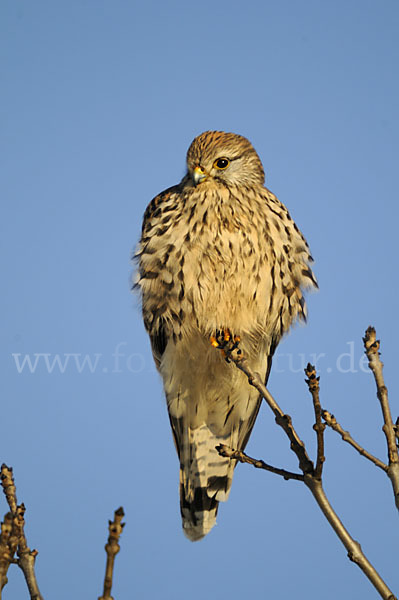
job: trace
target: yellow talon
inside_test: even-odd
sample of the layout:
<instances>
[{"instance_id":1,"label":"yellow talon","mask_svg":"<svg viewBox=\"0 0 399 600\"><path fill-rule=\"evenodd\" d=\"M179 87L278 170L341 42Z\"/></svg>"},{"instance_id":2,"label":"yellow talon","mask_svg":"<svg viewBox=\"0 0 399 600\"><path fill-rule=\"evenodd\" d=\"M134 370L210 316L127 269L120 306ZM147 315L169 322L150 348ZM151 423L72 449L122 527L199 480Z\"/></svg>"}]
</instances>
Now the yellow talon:
<instances>
[{"instance_id":1,"label":"yellow talon","mask_svg":"<svg viewBox=\"0 0 399 600\"><path fill-rule=\"evenodd\" d=\"M231 336L230 337L230 332L227 330L225 330L224 333L224 341L229 341Z\"/></svg>"},{"instance_id":2,"label":"yellow talon","mask_svg":"<svg viewBox=\"0 0 399 600\"><path fill-rule=\"evenodd\" d=\"M212 346L216 348L220 345L219 344L216 339L217 338L212 337L210 338L211 344Z\"/></svg>"}]
</instances>

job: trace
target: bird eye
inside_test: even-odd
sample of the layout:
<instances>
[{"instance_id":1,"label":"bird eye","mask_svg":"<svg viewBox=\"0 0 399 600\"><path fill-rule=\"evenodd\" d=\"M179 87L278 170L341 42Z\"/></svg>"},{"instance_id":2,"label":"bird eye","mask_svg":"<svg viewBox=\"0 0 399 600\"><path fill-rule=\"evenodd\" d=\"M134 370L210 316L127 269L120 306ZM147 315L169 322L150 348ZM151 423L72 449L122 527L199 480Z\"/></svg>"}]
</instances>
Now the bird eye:
<instances>
[{"instance_id":1,"label":"bird eye","mask_svg":"<svg viewBox=\"0 0 399 600\"><path fill-rule=\"evenodd\" d=\"M214 167L220 170L223 170L227 168L230 163L230 161L226 158L218 158L214 163Z\"/></svg>"}]
</instances>

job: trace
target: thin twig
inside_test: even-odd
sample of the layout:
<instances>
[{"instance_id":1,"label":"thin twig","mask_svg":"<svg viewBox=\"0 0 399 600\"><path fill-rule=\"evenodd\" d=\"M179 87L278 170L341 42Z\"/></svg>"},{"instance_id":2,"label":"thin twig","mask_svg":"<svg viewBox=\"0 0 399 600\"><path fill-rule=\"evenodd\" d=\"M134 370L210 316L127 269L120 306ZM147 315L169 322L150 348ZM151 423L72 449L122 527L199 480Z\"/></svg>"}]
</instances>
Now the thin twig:
<instances>
[{"instance_id":1,"label":"thin twig","mask_svg":"<svg viewBox=\"0 0 399 600\"><path fill-rule=\"evenodd\" d=\"M315 366L314 366L309 363L304 371L308 379L305 380L312 396L315 416L315 423L313 427L316 433L317 441L317 454L316 465L314 475L317 479L321 479L322 475L323 465L325 461L324 448L324 432L326 425L322 421L322 411L319 396L319 377L317 377Z\"/></svg>"},{"instance_id":2,"label":"thin twig","mask_svg":"<svg viewBox=\"0 0 399 600\"><path fill-rule=\"evenodd\" d=\"M345 431L342 427L337 421L335 417L326 410L322 410L322 415L325 422L329 427L335 431L341 436L342 440L350 444L354 448L363 456L369 460L378 467L386 472L388 471L388 466L382 461L370 453L362 447L359 443L354 440L349 431Z\"/></svg>"},{"instance_id":3,"label":"thin twig","mask_svg":"<svg viewBox=\"0 0 399 600\"><path fill-rule=\"evenodd\" d=\"M360 545L357 541L352 538L330 504L322 486L322 481L312 476L307 475L305 478L305 483L312 493L316 501L324 515L347 550L349 559L360 567L360 568L374 586L384 600L398 600L385 583L371 563L368 560L364 554Z\"/></svg>"},{"instance_id":4,"label":"thin twig","mask_svg":"<svg viewBox=\"0 0 399 600\"><path fill-rule=\"evenodd\" d=\"M299 438L291 422L291 418L285 415L277 403L262 383L258 375L253 372L245 358L234 343L230 348L225 345L220 346L224 353L225 359L231 361L243 372L247 375L249 383L257 389L275 414L276 421L284 430L291 443L291 448L295 453L299 461L299 465L304 475L304 481L324 515L347 550L349 559L356 563L374 586L384 600L397 600L376 570L368 560L362 551L359 543L352 538L330 504L323 489L321 478L316 476L312 461L308 457L304 443Z\"/></svg>"},{"instance_id":5,"label":"thin twig","mask_svg":"<svg viewBox=\"0 0 399 600\"><path fill-rule=\"evenodd\" d=\"M12 514L9 512L5 515L4 520L1 524L0 541L0 600L1 600L2 592L3 587L7 584L8 580L7 575L8 569L12 561L13 555L10 550L9 542L12 531Z\"/></svg>"},{"instance_id":6,"label":"thin twig","mask_svg":"<svg viewBox=\"0 0 399 600\"><path fill-rule=\"evenodd\" d=\"M25 521L24 516L26 510L24 504L22 504L17 507L16 515L14 519L15 526L19 532L19 540L17 552L18 558L17 563L23 572L29 591L31 600L43 600L39 590L34 568L35 566L35 560L38 553L35 549L31 551L27 544L26 538L24 532Z\"/></svg>"},{"instance_id":7,"label":"thin twig","mask_svg":"<svg viewBox=\"0 0 399 600\"><path fill-rule=\"evenodd\" d=\"M97 599L100 600L113 600L111 593L113 578L113 574L115 558L120 549L119 543L119 539L125 524L121 522L124 515L123 507L121 507L114 512L114 521L109 521L109 535L107 543L105 547L107 558L104 582L103 595Z\"/></svg>"},{"instance_id":8,"label":"thin twig","mask_svg":"<svg viewBox=\"0 0 399 600\"><path fill-rule=\"evenodd\" d=\"M256 468L266 470L281 476L286 480L292 479L304 482L304 475L300 473L295 473L269 465L262 460L256 459L250 457L242 451L233 449L223 444L221 444L215 447L220 456L231 458L243 463L251 464Z\"/></svg>"},{"instance_id":9,"label":"thin twig","mask_svg":"<svg viewBox=\"0 0 399 600\"><path fill-rule=\"evenodd\" d=\"M5 496L11 512L13 515L16 513L17 505L16 493L16 489L13 476L13 470L3 463L1 467L0 475L1 483Z\"/></svg>"},{"instance_id":10,"label":"thin twig","mask_svg":"<svg viewBox=\"0 0 399 600\"><path fill-rule=\"evenodd\" d=\"M230 352L224 348L224 351L228 359L233 361L236 366L246 375L250 384L257 389L274 413L276 422L285 432L291 443L291 448L298 458L299 466L303 473L313 473L314 468L313 463L310 459L306 451L304 443L300 439L292 424L291 417L283 412L273 397L262 382L258 374L254 373L250 367L246 358L235 349Z\"/></svg>"},{"instance_id":11,"label":"thin twig","mask_svg":"<svg viewBox=\"0 0 399 600\"><path fill-rule=\"evenodd\" d=\"M31 600L44 600L40 593L34 569L35 565L35 561L38 551L36 550L31 550L28 546L24 530L25 521L24 516L26 510L24 504L17 505L16 489L13 476L13 469L4 464L1 467L0 479L7 502L10 508L11 528L11 532L8 538L8 545L11 561L16 563L22 569L29 592ZM18 559L13 558L16 551Z\"/></svg>"},{"instance_id":12,"label":"thin twig","mask_svg":"<svg viewBox=\"0 0 399 600\"><path fill-rule=\"evenodd\" d=\"M366 354L369 362L368 365L372 372L376 383L377 391L377 396L379 400L383 414L384 424L382 428L386 438L388 455L388 468L387 473L391 481L393 489L396 507L399 511L399 460L395 429L393 423L389 404L387 387L386 389L383 374L383 364L380 358L379 347L380 349L380 341L376 339L376 332L374 328L370 326L366 331L363 340Z\"/></svg>"}]
</instances>

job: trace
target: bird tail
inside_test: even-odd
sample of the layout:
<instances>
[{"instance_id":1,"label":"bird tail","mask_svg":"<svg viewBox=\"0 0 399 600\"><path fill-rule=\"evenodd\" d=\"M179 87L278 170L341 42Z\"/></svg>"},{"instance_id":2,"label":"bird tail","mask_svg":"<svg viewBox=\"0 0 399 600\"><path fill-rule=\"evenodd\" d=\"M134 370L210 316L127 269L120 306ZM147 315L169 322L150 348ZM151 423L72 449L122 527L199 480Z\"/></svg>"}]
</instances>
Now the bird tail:
<instances>
[{"instance_id":1,"label":"bird tail","mask_svg":"<svg viewBox=\"0 0 399 600\"><path fill-rule=\"evenodd\" d=\"M216 448L219 443L231 443L231 434L225 439L215 436L207 425L203 424L195 428L189 427L183 443L180 447L180 501L183 530L186 536L192 541L197 541L203 538L212 528L215 524L219 501L227 500L230 490L236 461L220 456Z\"/></svg>"}]
</instances>

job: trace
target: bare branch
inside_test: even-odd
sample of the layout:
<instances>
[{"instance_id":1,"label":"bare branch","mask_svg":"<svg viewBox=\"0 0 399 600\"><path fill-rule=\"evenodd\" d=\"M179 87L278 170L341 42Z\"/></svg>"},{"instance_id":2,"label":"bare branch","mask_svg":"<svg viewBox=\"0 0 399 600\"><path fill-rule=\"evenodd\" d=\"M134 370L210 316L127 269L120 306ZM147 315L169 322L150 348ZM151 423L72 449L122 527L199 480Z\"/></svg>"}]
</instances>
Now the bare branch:
<instances>
[{"instance_id":1,"label":"bare branch","mask_svg":"<svg viewBox=\"0 0 399 600\"><path fill-rule=\"evenodd\" d=\"M363 456L369 460L378 467L387 472L389 467L382 461L367 451L359 444L354 440L349 431L345 431L342 427L337 421L335 417L326 410L323 410L322 413L323 418L326 424L340 435L343 441L347 442L349 444L359 452Z\"/></svg>"},{"instance_id":2,"label":"bare branch","mask_svg":"<svg viewBox=\"0 0 399 600\"><path fill-rule=\"evenodd\" d=\"M223 444L219 444L216 448L221 456L237 460L242 463L250 464L257 468L265 470L281 476L286 480L292 479L295 480L304 481L304 476L303 474L291 472L284 469L274 467L266 463L262 460L258 460L250 457L243 452L238 450L235 450Z\"/></svg>"},{"instance_id":3,"label":"bare branch","mask_svg":"<svg viewBox=\"0 0 399 600\"><path fill-rule=\"evenodd\" d=\"M4 520L1 524L0 541L0 600L1 600L2 590L8 581L7 574L8 569L12 561L14 553L11 553L9 544L12 531L12 515L10 512L5 515Z\"/></svg>"},{"instance_id":4,"label":"bare branch","mask_svg":"<svg viewBox=\"0 0 399 600\"><path fill-rule=\"evenodd\" d=\"M121 522L124 515L123 507L121 507L114 512L114 521L109 521L109 535L107 543L105 547L107 558L103 594L98 600L113 600L111 593L113 578L113 573L115 558L120 549L119 543L119 539L125 524Z\"/></svg>"},{"instance_id":5,"label":"bare branch","mask_svg":"<svg viewBox=\"0 0 399 600\"><path fill-rule=\"evenodd\" d=\"M347 550L349 559L356 563L374 586L384 600L397 600L397 599L364 554L359 543L351 537L329 502L322 487L321 472L323 463L322 458L324 454L320 436L322 429L316 430L318 437L318 450L319 476L317 476L312 462L308 456L304 443L300 440L293 426L289 416L285 415L277 403L262 383L258 375L253 372L238 346L237 341L233 340L232 344L226 343L220 344L212 339L212 345L222 350L227 361L233 361L238 368L247 375L249 384L255 387L266 401L276 417L276 423L282 427L291 443L291 448L297 456L304 478L304 482L311 492L322 512ZM318 381L317 385L317 394L315 386L316 374L314 367L311 371L312 378L311 388L316 417L316 425L321 419L321 410L318 395Z\"/></svg>"},{"instance_id":6,"label":"bare branch","mask_svg":"<svg viewBox=\"0 0 399 600\"><path fill-rule=\"evenodd\" d=\"M24 532L24 527L25 523L24 516L26 510L24 504L20 504L17 508L16 514L14 518L14 523L16 528L19 533L19 539L17 552L18 558L17 563L23 572L29 591L31 600L43 600L39 590L34 569L35 565L35 560L38 553L35 549L31 551L27 544L27 541Z\"/></svg>"},{"instance_id":7,"label":"bare branch","mask_svg":"<svg viewBox=\"0 0 399 600\"><path fill-rule=\"evenodd\" d=\"M387 473L391 481L393 489L396 507L399 511L399 461L398 450L396 440L396 432L393 423L389 404L387 387L386 389L383 374L383 364L380 358L379 347L380 349L380 341L376 339L376 332L374 328L370 326L366 331L363 340L366 354L369 361L368 365L373 373L377 388L377 396L379 400L383 414L384 424L382 428L386 438L388 454L388 468Z\"/></svg>"},{"instance_id":8,"label":"bare branch","mask_svg":"<svg viewBox=\"0 0 399 600\"><path fill-rule=\"evenodd\" d=\"M321 479L322 475L323 465L325 461L324 448L324 431L326 426L322 421L322 411L319 396L319 376L317 378L315 366L308 363L304 373L309 378L305 380L312 396L315 416L315 423L313 427L316 433L317 441L317 457L314 475L317 479Z\"/></svg>"},{"instance_id":9,"label":"bare branch","mask_svg":"<svg viewBox=\"0 0 399 600\"><path fill-rule=\"evenodd\" d=\"M24 531L25 519L24 521L25 508L24 504L17 505L16 489L14 481L12 469L3 464L1 468L0 478L4 493L11 511L5 518L4 523L8 522L4 533L7 537L7 543L9 551L10 562L16 562L21 569L24 575L30 595L31 600L44 600L40 593L34 569L35 565L35 560L38 553L37 550L32 550L28 547L26 537ZM14 560L14 553L17 552L18 559ZM2 585L6 583L3 578ZM8 530L11 523L11 531Z\"/></svg>"},{"instance_id":10,"label":"bare branch","mask_svg":"<svg viewBox=\"0 0 399 600\"><path fill-rule=\"evenodd\" d=\"M13 470L3 463L1 467L0 477L3 490L4 493L11 512L11 513L15 515L17 507L16 490L13 477Z\"/></svg>"},{"instance_id":11,"label":"bare branch","mask_svg":"<svg viewBox=\"0 0 399 600\"><path fill-rule=\"evenodd\" d=\"M274 413L276 422L285 432L291 443L291 448L298 458L299 466L303 473L313 473L314 468L313 463L310 459L306 451L304 443L300 439L292 424L291 417L283 412L273 397L262 382L258 374L254 373L250 367L247 360L235 346L230 350L223 348L227 360L233 361L238 368L246 375L250 384L257 389Z\"/></svg>"},{"instance_id":12,"label":"bare branch","mask_svg":"<svg viewBox=\"0 0 399 600\"><path fill-rule=\"evenodd\" d=\"M320 479L316 479L314 476L308 475L305 478L305 483L312 493L316 501L324 515L347 550L349 559L360 567L363 572L374 586L384 600L398 600L385 583L371 563L368 560L364 554L359 543L351 537L349 533L333 509L326 496Z\"/></svg>"}]
</instances>

